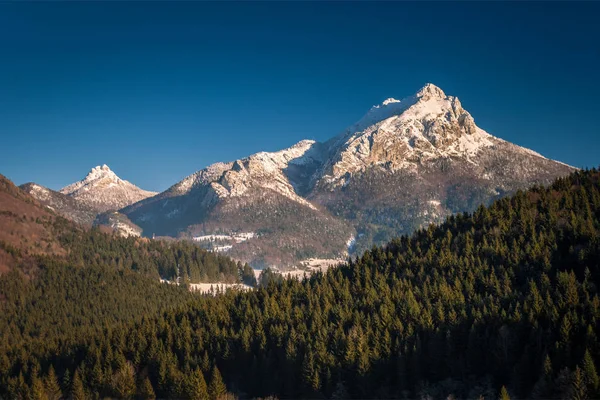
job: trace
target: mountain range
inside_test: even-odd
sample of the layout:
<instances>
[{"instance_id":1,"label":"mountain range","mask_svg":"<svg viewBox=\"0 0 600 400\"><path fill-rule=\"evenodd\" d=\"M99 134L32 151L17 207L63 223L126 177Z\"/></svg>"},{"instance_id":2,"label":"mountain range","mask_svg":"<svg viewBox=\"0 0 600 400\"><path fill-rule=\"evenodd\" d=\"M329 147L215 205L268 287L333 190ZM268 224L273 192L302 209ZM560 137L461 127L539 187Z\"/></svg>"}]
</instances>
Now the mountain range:
<instances>
[{"instance_id":1,"label":"mountain range","mask_svg":"<svg viewBox=\"0 0 600 400\"><path fill-rule=\"evenodd\" d=\"M477 126L471 114L465 110L457 97L447 95L433 84L427 84L414 95L400 100L390 98L370 109L359 121L324 143L305 140L279 152L261 152L239 160L213 164L188 176L161 193L147 192L120 178L105 165L94 168L85 178L56 192L35 184L20 186L39 201L59 213L80 223L105 224L126 235L167 236L193 240L203 247L224 252L255 267L277 266L288 267L310 258L340 259L350 254L358 254L375 244L382 244L394 237L442 220L449 214L474 210L478 206L537 184L547 184L556 178L574 172L574 168L493 136Z\"/></svg>"}]
</instances>

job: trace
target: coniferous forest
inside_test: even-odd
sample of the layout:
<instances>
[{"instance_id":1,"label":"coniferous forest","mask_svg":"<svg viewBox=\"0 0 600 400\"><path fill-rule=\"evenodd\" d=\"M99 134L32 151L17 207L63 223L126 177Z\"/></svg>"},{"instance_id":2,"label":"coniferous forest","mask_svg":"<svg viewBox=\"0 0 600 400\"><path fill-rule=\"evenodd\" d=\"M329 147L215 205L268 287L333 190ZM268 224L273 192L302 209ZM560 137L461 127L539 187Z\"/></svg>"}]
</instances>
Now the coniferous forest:
<instances>
[{"instance_id":1,"label":"coniferous forest","mask_svg":"<svg viewBox=\"0 0 600 400\"><path fill-rule=\"evenodd\" d=\"M330 398L595 398L600 396L598 321L600 317L600 172L596 169L574 173L547 188L536 187L467 214L453 216L440 226L431 226L371 250L341 266L301 281L275 279L250 292L230 292L217 296L197 296L173 285L159 285L151 270L176 266L193 271L192 265L199 265L191 249L187 258L149 243L145 256L117 257L116 241L97 233L68 246L75 249L68 263L40 258L40 271L32 278L16 271L0 276L0 396L9 399L105 398L165 398L212 399L233 397ZM140 291L145 291L152 300L141 302ZM243 268L232 262L231 267L238 271Z\"/></svg>"}]
</instances>

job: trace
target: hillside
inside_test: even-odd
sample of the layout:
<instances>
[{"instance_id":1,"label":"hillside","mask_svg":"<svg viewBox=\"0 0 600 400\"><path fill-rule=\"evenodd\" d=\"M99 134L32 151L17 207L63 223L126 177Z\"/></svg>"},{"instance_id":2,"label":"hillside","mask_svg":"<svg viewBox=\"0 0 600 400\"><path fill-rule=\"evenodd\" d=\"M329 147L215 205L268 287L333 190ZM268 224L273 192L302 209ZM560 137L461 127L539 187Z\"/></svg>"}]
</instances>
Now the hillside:
<instances>
[{"instance_id":1,"label":"hillside","mask_svg":"<svg viewBox=\"0 0 600 400\"><path fill-rule=\"evenodd\" d=\"M19 186L19 188L26 192L46 207L60 215L77 223L83 225L88 226L92 225L98 213L97 209L73 198L69 196L34 183L27 183Z\"/></svg>"},{"instance_id":2,"label":"hillside","mask_svg":"<svg viewBox=\"0 0 600 400\"><path fill-rule=\"evenodd\" d=\"M12 182L2 175L0 177L0 275L20 263L24 269L34 268L30 260L32 256L52 254L63 256L67 253L58 240L54 225L57 221L56 215L46 208L27 193L15 186Z\"/></svg>"},{"instance_id":3,"label":"hillside","mask_svg":"<svg viewBox=\"0 0 600 400\"><path fill-rule=\"evenodd\" d=\"M15 350L20 349L27 353L44 352L51 349L58 343L74 343L73 338L91 337L110 329L147 318L156 318L164 312L176 309L197 296L188 290L188 284L196 282L223 282L238 283L248 278L249 268L220 255L208 252L190 243L132 238L123 238L104 228L85 228L58 215L0 174L0 371L0 379L5 385L14 368L8 363ZM40 398L40 391L12 391L8 398ZM179 281L181 285L165 284L160 280ZM4 386L0 391L0 399L7 394ZM31 367L33 371L41 369L39 364ZM61 374L63 383L70 379ZM50 398L58 398L56 394L49 393Z\"/></svg>"},{"instance_id":4,"label":"hillside","mask_svg":"<svg viewBox=\"0 0 600 400\"><path fill-rule=\"evenodd\" d=\"M600 314L600 171L576 172L546 188L537 187L478 209L472 214L456 214L438 226L432 226L373 249L345 265L302 281L275 281L260 290L197 299L158 318L152 318L86 338L78 338L48 346L48 350L18 351L14 349L0 358L11 373L0 382L3 394L27 393L45 379L51 365L59 377L77 375L88 394L125 397L151 389L159 397L216 397L227 390L243 397L276 395L285 398L495 398L508 395L519 398L596 398L599 394L597 365L600 360L600 344L597 333ZM42 365L32 373L21 366ZM124 376L129 384L125 387L118 384Z\"/></svg>"}]
</instances>

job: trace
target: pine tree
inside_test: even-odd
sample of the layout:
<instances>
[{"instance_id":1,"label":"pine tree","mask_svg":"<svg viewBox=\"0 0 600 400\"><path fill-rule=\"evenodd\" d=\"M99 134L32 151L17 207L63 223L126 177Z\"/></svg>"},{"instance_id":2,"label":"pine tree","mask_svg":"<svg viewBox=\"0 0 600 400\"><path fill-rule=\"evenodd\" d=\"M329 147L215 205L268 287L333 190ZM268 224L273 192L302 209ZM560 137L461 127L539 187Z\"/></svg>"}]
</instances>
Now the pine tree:
<instances>
[{"instance_id":1,"label":"pine tree","mask_svg":"<svg viewBox=\"0 0 600 400\"><path fill-rule=\"evenodd\" d=\"M135 377L135 372L133 366L129 363L124 363L117 371L112 378L111 386L113 391L118 398L123 399L128 399L132 398L135 394L136 390Z\"/></svg>"},{"instance_id":2,"label":"pine tree","mask_svg":"<svg viewBox=\"0 0 600 400\"><path fill-rule=\"evenodd\" d=\"M584 380L584 375L579 367L577 366L572 376L571 383L571 387L570 396L572 400L588 400L588 395L585 381Z\"/></svg>"},{"instance_id":3,"label":"pine tree","mask_svg":"<svg viewBox=\"0 0 600 400\"><path fill-rule=\"evenodd\" d=\"M31 396L33 400L48 400L48 398L44 385L42 381L39 377L35 376L32 380L31 391Z\"/></svg>"},{"instance_id":4,"label":"pine tree","mask_svg":"<svg viewBox=\"0 0 600 400\"><path fill-rule=\"evenodd\" d=\"M502 386L501 390L500 391L499 400L510 400L510 397L508 392L505 386Z\"/></svg>"},{"instance_id":5,"label":"pine tree","mask_svg":"<svg viewBox=\"0 0 600 400\"><path fill-rule=\"evenodd\" d=\"M201 370L205 373L208 373L210 369L210 362L207 351L204 351L200 366Z\"/></svg>"},{"instance_id":6,"label":"pine tree","mask_svg":"<svg viewBox=\"0 0 600 400\"><path fill-rule=\"evenodd\" d=\"M59 400L62 396L61 389L56 376L55 371L52 364L49 369L48 374L45 379L44 383L47 395L49 400Z\"/></svg>"},{"instance_id":7,"label":"pine tree","mask_svg":"<svg viewBox=\"0 0 600 400\"><path fill-rule=\"evenodd\" d=\"M184 389L185 393L185 397L191 400L208 400L209 398L207 386L203 375L201 369L197 369L190 374L186 381Z\"/></svg>"},{"instance_id":8,"label":"pine tree","mask_svg":"<svg viewBox=\"0 0 600 400\"><path fill-rule=\"evenodd\" d=\"M74 374L71 386L71 394L70 398L73 400L84 400L86 399L86 395L83 383L80 376L79 369L77 369Z\"/></svg>"},{"instance_id":9,"label":"pine tree","mask_svg":"<svg viewBox=\"0 0 600 400\"><path fill-rule=\"evenodd\" d=\"M212 368L212 372L209 386L208 387L208 393L211 400L216 400L220 398L227 392L227 388L223 382L222 377L216 365Z\"/></svg>"},{"instance_id":10,"label":"pine tree","mask_svg":"<svg viewBox=\"0 0 600 400\"><path fill-rule=\"evenodd\" d=\"M70 393L71 391L71 387L72 383L70 373L68 369L67 369L64 374L62 380L62 388L64 393Z\"/></svg>"},{"instance_id":11,"label":"pine tree","mask_svg":"<svg viewBox=\"0 0 600 400\"><path fill-rule=\"evenodd\" d=\"M143 400L148 400L155 399L156 397L153 387L148 377L146 377L140 384L138 390L138 397Z\"/></svg>"},{"instance_id":12,"label":"pine tree","mask_svg":"<svg viewBox=\"0 0 600 400\"><path fill-rule=\"evenodd\" d=\"M583 365L582 365L584 380L587 386L590 393L593 394L598 390L599 382L599 378L592 358L588 350L586 350L583 361Z\"/></svg>"}]
</instances>

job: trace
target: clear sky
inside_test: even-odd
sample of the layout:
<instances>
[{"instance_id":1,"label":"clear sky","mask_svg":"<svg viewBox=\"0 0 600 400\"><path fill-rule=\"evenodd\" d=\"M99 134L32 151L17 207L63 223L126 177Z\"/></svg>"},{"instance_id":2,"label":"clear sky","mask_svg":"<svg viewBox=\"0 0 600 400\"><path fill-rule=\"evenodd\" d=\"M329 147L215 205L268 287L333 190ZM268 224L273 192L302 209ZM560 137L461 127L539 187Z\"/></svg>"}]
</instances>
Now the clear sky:
<instances>
[{"instance_id":1,"label":"clear sky","mask_svg":"<svg viewBox=\"0 0 600 400\"><path fill-rule=\"evenodd\" d=\"M600 3L514 2L472 3L340 2L324 3L290 2L245 3L157 2L0 2L0 172L19 184L31 181L56 189L82 178L95 165L106 163L120 176L147 190L164 190L184 177L216 161L228 161L263 150L279 150L303 139L327 140L361 117L371 106L389 97L401 98L411 95L428 81L438 85L447 93L458 97L480 127L497 136L535 150L548 157L580 167L600 165Z\"/></svg>"}]
</instances>

